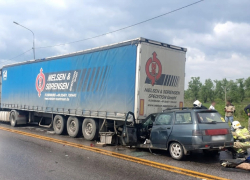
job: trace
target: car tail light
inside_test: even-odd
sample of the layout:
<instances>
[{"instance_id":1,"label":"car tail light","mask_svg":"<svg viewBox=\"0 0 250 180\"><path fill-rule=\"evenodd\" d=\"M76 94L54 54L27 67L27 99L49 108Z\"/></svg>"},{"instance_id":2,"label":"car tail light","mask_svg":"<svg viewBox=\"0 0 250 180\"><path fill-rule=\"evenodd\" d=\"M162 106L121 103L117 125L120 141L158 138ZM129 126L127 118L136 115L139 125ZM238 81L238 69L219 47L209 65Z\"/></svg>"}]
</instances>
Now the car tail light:
<instances>
[{"instance_id":1,"label":"car tail light","mask_svg":"<svg viewBox=\"0 0 250 180\"><path fill-rule=\"evenodd\" d=\"M225 135L230 133L230 130L228 129L210 129L206 130L193 130L192 133L193 136L200 136L204 135L208 136L221 135Z\"/></svg>"},{"instance_id":2,"label":"car tail light","mask_svg":"<svg viewBox=\"0 0 250 180\"><path fill-rule=\"evenodd\" d=\"M205 135L211 135L209 136L220 135L224 135L229 134L229 130L227 129L207 129L209 130L205 130Z\"/></svg>"}]
</instances>

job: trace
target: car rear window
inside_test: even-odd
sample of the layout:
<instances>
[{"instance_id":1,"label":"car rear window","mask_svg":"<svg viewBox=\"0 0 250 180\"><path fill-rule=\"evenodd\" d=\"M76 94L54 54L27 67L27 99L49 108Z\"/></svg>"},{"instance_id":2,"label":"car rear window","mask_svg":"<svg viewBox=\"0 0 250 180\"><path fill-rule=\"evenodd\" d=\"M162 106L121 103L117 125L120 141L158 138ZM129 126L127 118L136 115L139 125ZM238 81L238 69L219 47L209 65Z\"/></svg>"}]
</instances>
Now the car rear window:
<instances>
[{"instance_id":1,"label":"car rear window","mask_svg":"<svg viewBox=\"0 0 250 180\"><path fill-rule=\"evenodd\" d=\"M224 123L225 121L218 112L201 112L197 113L199 123Z\"/></svg>"}]
</instances>

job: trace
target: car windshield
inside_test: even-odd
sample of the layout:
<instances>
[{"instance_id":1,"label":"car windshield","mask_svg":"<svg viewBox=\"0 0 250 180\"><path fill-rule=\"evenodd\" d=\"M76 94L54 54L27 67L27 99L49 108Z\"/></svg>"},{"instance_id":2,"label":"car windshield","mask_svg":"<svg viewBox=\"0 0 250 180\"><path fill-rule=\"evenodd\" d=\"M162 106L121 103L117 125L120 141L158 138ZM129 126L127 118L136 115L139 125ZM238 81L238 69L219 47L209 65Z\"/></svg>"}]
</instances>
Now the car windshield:
<instances>
[{"instance_id":1,"label":"car windshield","mask_svg":"<svg viewBox=\"0 0 250 180\"><path fill-rule=\"evenodd\" d=\"M151 115L147 118L143 124L145 126L147 126L151 124L155 121L156 114L153 114Z\"/></svg>"},{"instance_id":2,"label":"car windshield","mask_svg":"<svg viewBox=\"0 0 250 180\"><path fill-rule=\"evenodd\" d=\"M198 114L197 112L199 123L221 123L225 122L225 121L218 112L199 112Z\"/></svg>"}]
</instances>

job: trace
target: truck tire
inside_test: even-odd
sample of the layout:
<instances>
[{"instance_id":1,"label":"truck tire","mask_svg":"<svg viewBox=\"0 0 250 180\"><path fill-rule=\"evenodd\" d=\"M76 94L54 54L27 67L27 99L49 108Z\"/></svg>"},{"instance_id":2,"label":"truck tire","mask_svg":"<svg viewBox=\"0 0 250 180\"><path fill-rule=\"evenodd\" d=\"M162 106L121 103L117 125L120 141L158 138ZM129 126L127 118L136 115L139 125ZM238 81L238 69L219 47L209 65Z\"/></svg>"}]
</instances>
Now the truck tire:
<instances>
[{"instance_id":1,"label":"truck tire","mask_svg":"<svg viewBox=\"0 0 250 180\"><path fill-rule=\"evenodd\" d=\"M54 118L53 123L53 128L56 134L60 135L65 133L66 127L66 121L64 117L60 115L56 115Z\"/></svg>"},{"instance_id":2,"label":"truck tire","mask_svg":"<svg viewBox=\"0 0 250 180\"><path fill-rule=\"evenodd\" d=\"M180 160L183 159L184 155L184 151L182 145L180 143L176 142L172 142L169 147L169 151L172 158L176 160Z\"/></svg>"},{"instance_id":3,"label":"truck tire","mask_svg":"<svg viewBox=\"0 0 250 180\"><path fill-rule=\"evenodd\" d=\"M17 126L16 113L17 112L13 111L10 113L10 123L12 127L16 127Z\"/></svg>"},{"instance_id":4,"label":"truck tire","mask_svg":"<svg viewBox=\"0 0 250 180\"><path fill-rule=\"evenodd\" d=\"M85 118L82 124L82 129L83 135L85 139L90 141L93 140L97 139L98 135L98 130L99 132L98 125L98 124L96 120L89 118Z\"/></svg>"},{"instance_id":5,"label":"truck tire","mask_svg":"<svg viewBox=\"0 0 250 180\"><path fill-rule=\"evenodd\" d=\"M81 128L82 124L80 120L76 117L70 116L67 121L67 131L69 135L69 136L74 138L80 135L81 131Z\"/></svg>"}]
</instances>

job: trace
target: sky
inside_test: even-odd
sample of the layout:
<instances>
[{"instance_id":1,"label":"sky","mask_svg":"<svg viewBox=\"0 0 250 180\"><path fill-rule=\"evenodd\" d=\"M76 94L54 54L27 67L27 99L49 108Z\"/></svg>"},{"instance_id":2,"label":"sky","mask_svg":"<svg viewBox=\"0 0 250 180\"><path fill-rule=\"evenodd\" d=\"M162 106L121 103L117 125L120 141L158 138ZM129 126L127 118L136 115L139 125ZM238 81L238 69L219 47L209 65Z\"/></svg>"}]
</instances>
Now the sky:
<instances>
[{"instance_id":1,"label":"sky","mask_svg":"<svg viewBox=\"0 0 250 180\"><path fill-rule=\"evenodd\" d=\"M32 48L33 37L31 32L13 23L15 21L24 26L32 30L35 34L36 59L63 54L119 42L139 37L143 37L154 40L187 48L187 52L185 88L192 77L200 77L202 82L206 79L219 80L225 78L232 80L249 77L250 61L250 0L206 0L195 5L145 23L128 29L90 40L66 45L47 48L38 48L48 46L75 41L91 37L115 30L150 18L170 11L197 1L195 0L156 0L152 1L148 0L108 0L104 1L100 0L42 0L38 1L30 0L0 0L0 68L4 65L33 59L33 55L32 50L16 58L16 56Z\"/></svg>"}]
</instances>

